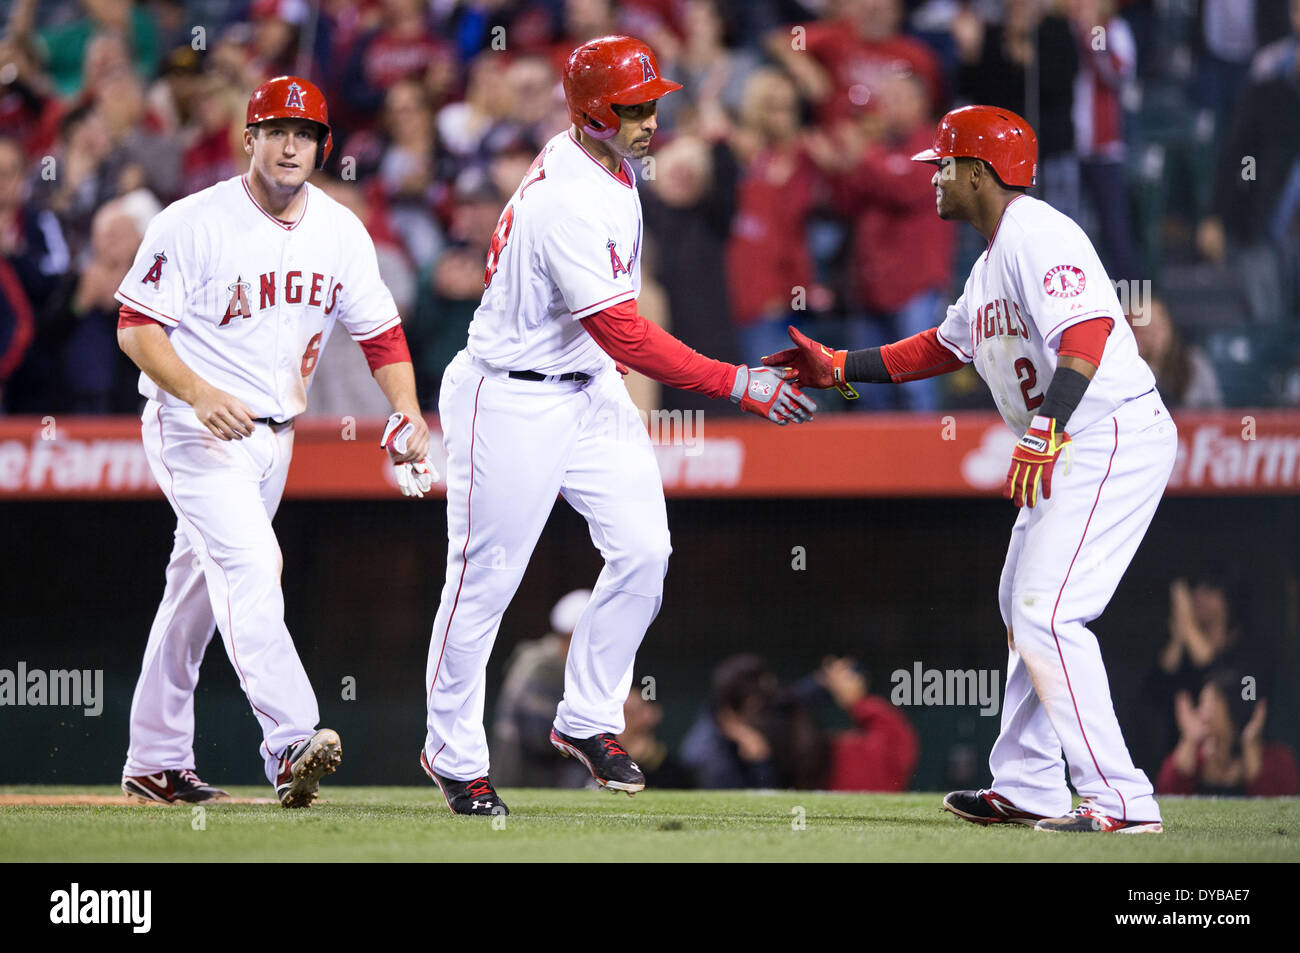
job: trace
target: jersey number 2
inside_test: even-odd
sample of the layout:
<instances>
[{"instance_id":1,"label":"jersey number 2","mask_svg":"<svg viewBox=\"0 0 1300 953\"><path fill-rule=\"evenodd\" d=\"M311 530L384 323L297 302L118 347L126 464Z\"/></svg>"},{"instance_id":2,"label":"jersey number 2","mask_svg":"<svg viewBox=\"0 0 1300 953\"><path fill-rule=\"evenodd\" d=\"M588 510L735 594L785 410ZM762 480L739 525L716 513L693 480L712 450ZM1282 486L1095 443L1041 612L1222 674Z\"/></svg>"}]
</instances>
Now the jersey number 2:
<instances>
[{"instance_id":1,"label":"jersey number 2","mask_svg":"<svg viewBox=\"0 0 1300 953\"><path fill-rule=\"evenodd\" d=\"M1043 394L1030 394L1037 383L1037 377L1035 367L1028 358L1021 357L1014 364L1027 411L1033 411L1042 404L1044 398Z\"/></svg>"},{"instance_id":2,"label":"jersey number 2","mask_svg":"<svg viewBox=\"0 0 1300 953\"><path fill-rule=\"evenodd\" d=\"M484 290L488 288L497 269L501 253L507 242L514 218L514 208L512 204L505 209L499 220L493 235L487 257L484 276Z\"/></svg>"}]
</instances>

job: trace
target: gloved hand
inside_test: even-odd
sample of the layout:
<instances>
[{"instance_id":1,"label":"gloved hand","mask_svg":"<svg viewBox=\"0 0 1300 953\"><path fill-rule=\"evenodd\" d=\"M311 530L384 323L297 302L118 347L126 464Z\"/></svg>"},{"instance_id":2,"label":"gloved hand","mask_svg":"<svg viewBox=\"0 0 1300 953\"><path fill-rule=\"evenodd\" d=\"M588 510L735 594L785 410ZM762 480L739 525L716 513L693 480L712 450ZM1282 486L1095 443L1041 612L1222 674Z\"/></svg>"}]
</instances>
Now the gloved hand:
<instances>
[{"instance_id":1,"label":"gloved hand","mask_svg":"<svg viewBox=\"0 0 1300 953\"><path fill-rule=\"evenodd\" d=\"M788 334L797 346L760 359L765 366L787 367L786 379L807 387L822 389L836 387L847 399L856 399L860 395L845 379L846 350L835 351L809 338L793 326L788 326Z\"/></svg>"},{"instance_id":2,"label":"gloved hand","mask_svg":"<svg viewBox=\"0 0 1300 953\"><path fill-rule=\"evenodd\" d=\"M744 410L782 425L792 420L799 423L810 421L816 409L816 404L792 383L785 380L780 372L768 367L749 368L738 364L730 399Z\"/></svg>"},{"instance_id":3,"label":"gloved hand","mask_svg":"<svg viewBox=\"0 0 1300 953\"><path fill-rule=\"evenodd\" d=\"M422 498L431 488L433 482L439 478L437 471L428 463L426 456L414 461L400 462L400 458L410 453L408 443L419 429L414 421L400 412L395 412L388 417L380 445L393 457L399 488L404 496Z\"/></svg>"},{"instance_id":4,"label":"gloved hand","mask_svg":"<svg viewBox=\"0 0 1300 953\"><path fill-rule=\"evenodd\" d=\"M428 462L426 458L414 463L396 464L396 474L399 487L404 496L421 498L430 491L432 484L439 476L437 472Z\"/></svg>"},{"instance_id":5,"label":"gloved hand","mask_svg":"<svg viewBox=\"0 0 1300 953\"><path fill-rule=\"evenodd\" d=\"M1057 432L1055 419L1035 415L1029 428L1014 449L1004 491L1017 507L1036 505L1038 485L1041 479L1043 499L1049 499L1051 495L1051 479L1055 463L1062 451L1067 451L1066 472L1068 472L1068 450L1071 439L1064 431Z\"/></svg>"}]
</instances>

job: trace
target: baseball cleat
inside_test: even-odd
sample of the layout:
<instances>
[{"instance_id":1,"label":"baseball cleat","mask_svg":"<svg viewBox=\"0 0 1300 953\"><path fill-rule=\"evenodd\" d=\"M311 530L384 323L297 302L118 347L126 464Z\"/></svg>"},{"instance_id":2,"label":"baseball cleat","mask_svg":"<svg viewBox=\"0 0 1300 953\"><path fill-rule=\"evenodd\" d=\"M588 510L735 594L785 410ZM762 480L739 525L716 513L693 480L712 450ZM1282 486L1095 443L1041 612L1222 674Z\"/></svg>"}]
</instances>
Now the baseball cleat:
<instances>
[{"instance_id":1,"label":"baseball cleat","mask_svg":"<svg viewBox=\"0 0 1300 953\"><path fill-rule=\"evenodd\" d=\"M1126 821L1103 814L1090 804L1085 802L1064 816L1039 820L1034 826L1035 830L1046 832L1087 833L1118 833L1122 834L1163 833L1161 821Z\"/></svg>"},{"instance_id":2,"label":"baseball cleat","mask_svg":"<svg viewBox=\"0 0 1300 953\"><path fill-rule=\"evenodd\" d=\"M466 815L507 815L511 812L492 787L487 776L462 781L441 776L431 769L423 751L421 751L420 764L428 776L437 784L453 814Z\"/></svg>"},{"instance_id":3,"label":"baseball cleat","mask_svg":"<svg viewBox=\"0 0 1300 953\"><path fill-rule=\"evenodd\" d=\"M553 728L550 735L550 743L566 757L575 757L584 764L598 783L607 789L626 792L630 797L645 788L645 776L611 733L602 733L586 739L578 739L561 733Z\"/></svg>"},{"instance_id":4,"label":"baseball cleat","mask_svg":"<svg viewBox=\"0 0 1300 953\"><path fill-rule=\"evenodd\" d=\"M982 825L1009 823L1033 826L1045 817L1021 810L993 790L981 789L950 792L943 800L942 809L948 811L965 820Z\"/></svg>"},{"instance_id":5,"label":"baseball cleat","mask_svg":"<svg viewBox=\"0 0 1300 953\"><path fill-rule=\"evenodd\" d=\"M231 797L228 793L203 782L192 769L168 769L155 774L136 776L123 776L121 783L122 790L129 801L171 804L179 803L204 804L225 800Z\"/></svg>"},{"instance_id":6,"label":"baseball cleat","mask_svg":"<svg viewBox=\"0 0 1300 953\"><path fill-rule=\"evenodd\" d=\"M337 733L329 729L320 729L312 737L289 746L281 757L276 782L276 792L284 808L308 808L318 795L318 785L323 776L334 772L341 762L341 742Z\"/></svg>"}]
</instances>

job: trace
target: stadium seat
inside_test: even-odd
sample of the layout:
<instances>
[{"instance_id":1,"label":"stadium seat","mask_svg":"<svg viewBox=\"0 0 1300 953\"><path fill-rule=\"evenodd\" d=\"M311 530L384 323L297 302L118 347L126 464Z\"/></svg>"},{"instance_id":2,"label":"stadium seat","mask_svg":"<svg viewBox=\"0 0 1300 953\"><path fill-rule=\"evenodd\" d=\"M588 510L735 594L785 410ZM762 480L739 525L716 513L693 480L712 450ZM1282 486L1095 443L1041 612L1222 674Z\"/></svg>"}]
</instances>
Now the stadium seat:
<instances>
[{"instance_id":1,"label":"stadium seat","mask_svg":"<svg viewBox=\"0 0 1300 953\"><path fill-rule=\"evenodd\" d=\"M1214 366L1226 405L1231 407L1254 406L1276 404L1281 398L1287 372L1295 367L1297 358L1297 335L1292 328L1280 325L1254 325L1212 331L1204 336L1202 344L1209 359Z\"/></svg>"}]
</instances>

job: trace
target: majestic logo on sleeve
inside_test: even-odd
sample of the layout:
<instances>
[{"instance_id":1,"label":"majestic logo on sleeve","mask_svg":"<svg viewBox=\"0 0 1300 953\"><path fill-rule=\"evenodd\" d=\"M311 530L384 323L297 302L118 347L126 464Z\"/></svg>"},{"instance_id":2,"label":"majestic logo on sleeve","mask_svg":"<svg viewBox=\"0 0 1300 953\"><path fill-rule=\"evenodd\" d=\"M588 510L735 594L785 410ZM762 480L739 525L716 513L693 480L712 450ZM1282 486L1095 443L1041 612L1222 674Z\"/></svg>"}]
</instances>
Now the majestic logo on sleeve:
<instances>
[{"instance_id":1,"label":"majestic logo on sleeve","mask_svg":"<svg viewBox=\"0 0 1300 953\"><path fill-rule=\"evenodd\" d=\"M223 327L235 318L247 318L252 316L247 296L251 288L251 283L243 281L241 276L227 288L232 293L224 316L218 327Z\"/></svg>"},{"instance_id":2,"label":"majestic logo on sleeve","mask_svg":"<svg viewBox=\"0 0 1300 953\"><path fill-rule=\"evenodd\" d=\"M157 290L159 283L162 276L162 267L168 260L163 252L159 252L154 255L154 263L146 274L142 279L141 283L152 283Z\"/></svg>"},{"instance_id":3,"label":"majestic logo on sleeve","mask_svg":"<svg viewBox=\"0 0 1300 953\"><path fill-rule=\"evenodd\" d=\"M1043 281L1044 289L1048 295L1059 298L1067 298L1074 297L1082 293L1086 286L1086 276L1082 270L1072 265L1061 265L1053 268L1046 274Z\"/></svg>"},{"instance_id":4,"label":"majestic logo on sleeve","mask_svg":"<svg viewBox=\"0 0 1300 953\"><path fill-rule=\"evenodd\" d=\"M643 53L638 56L643 69L643 82L648 82L658 78L656 73L647 55Z\"/></svg>"},{"instance_id":5,"label":"majestic logo on sleeve","mask_svg":"<svg viewBox=\"0 0 1300 953\"><path fill-rule=\"evenodd\" d=\"M293 82L288 88L288 92L285 104L285 108L290 108L305 111L305 107L302 98L302 90L299 84Z\"/></svg>"},{"instance_id":6,"label":"majestic logo on sleeve","mask_svg":"<svg viewBox=\"0 0 1300 953\"><path fill-rule=\"evenodd\" d=\"M612 274L612 278L617 278L620 273L625 274L629 274L629 269L622 261L617 251L616 244L611 238L607 243L610 255Z\"/></svg>"}]
</instances>

